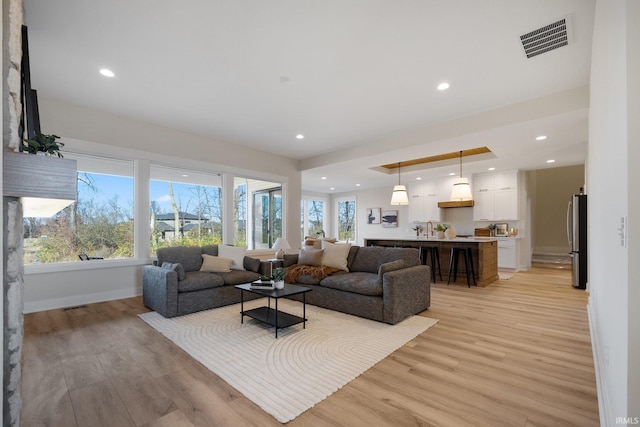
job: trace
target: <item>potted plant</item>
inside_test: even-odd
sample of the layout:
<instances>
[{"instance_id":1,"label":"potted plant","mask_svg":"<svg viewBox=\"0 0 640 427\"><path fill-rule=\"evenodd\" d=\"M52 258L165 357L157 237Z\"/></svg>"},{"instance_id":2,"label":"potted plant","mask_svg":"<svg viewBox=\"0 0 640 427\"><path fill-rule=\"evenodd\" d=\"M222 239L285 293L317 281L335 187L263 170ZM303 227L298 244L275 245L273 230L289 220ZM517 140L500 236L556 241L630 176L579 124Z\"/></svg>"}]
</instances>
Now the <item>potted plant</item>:
<instances>
[{"instance_id":1,"label":"potted plant","mask_svg":"<svg viewBox=\"0 0 640 427\"><path fill-rule=\"evenodd\" d=\"M272 274L273 282L274 280L274 285L276 289L283 289L284 287L284 282L286 274L286 273L285 269L281 267L278 267L273 270Z\"/></svg>"},{"instance_id":2,"label":"potted plant","mask_svg":"<svg viewBox=\"0 0 640 427\"><path fill-rule=\"evenodd\" d=\"M496 224L490 224L486 227L490 230L490 236L493 237L495 236Z\"/></svg>"},{"instance_id":3,"label":"potted plant","mask_svg":"<svg viewBox=\"0 0 640 427\"><path fill-rule=\"evenodd\" d=\"M415 231L416 231L416 237L419 237L423 231L423 229L422 225L417 225L411 228Z\"/></svg>"},{"instance_id":4,"label":"potted plant","mask_svg":"<svg viewBox=\"0 0 640 427\"><path fill-rule=\"evenodd\" d=\"M56 155L59 157L64 157L59 151L62 146L64 146L64 143L55 141L61 137L53 134L49 135L38 133L31 139L23 139L20 146L20 151L32 154L44 153L52 156Z\"/></svg>"},{"instance_id":5,"label":"potted plant","mask_svg":"<svg viewBox=\"0 0 640 427\"><path fill-rule=\"evenodd\" d=\"M440 239L444 239L445 237L445 232L450 226L447 224L440 224L440 223L436 225L435 229L437 233L438 238Z\"/></svg>"}]
</instances>

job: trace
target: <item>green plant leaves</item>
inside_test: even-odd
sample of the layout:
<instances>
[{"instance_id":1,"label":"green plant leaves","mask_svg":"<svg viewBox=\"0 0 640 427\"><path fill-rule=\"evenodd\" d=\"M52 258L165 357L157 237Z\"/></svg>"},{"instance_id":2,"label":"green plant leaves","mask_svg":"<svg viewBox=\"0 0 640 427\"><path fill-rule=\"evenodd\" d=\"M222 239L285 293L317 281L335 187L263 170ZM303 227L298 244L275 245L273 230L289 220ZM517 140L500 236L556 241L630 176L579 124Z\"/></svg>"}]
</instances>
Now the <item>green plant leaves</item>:
<instances>
[{"instance_id":1,"label":"green plant leaves","mask_svg":"<svg viewBox=\"0 0 640 427\"><path fill-rule=\"evenodd\" d=\"M20 146L20 151L32 154L36 154L39 152L44 152L50 155L56 155L59 157L64 157L59 151L62 146L64 146L64 143L55 141L61 137L53 134L49 135L38 133L31 139L23 139L23 140Z\"/></svg>"}]
</instances>

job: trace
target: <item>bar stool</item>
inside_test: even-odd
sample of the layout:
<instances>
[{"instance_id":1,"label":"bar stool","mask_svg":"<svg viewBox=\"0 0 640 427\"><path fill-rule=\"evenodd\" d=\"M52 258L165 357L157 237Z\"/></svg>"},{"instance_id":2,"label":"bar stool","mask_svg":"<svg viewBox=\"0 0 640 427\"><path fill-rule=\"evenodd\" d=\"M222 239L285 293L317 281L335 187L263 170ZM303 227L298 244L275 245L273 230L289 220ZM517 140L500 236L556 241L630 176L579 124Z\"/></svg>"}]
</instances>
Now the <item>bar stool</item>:
<instances>
[{"instance_id":1,"label":"bar stool","mask_svg":"<svg viewBox=\"0 0 640 427\"><path fill-rule=\"evenodd\" d=\"M447 285L449 285L451 277L452 269L454 276L454 284L457 278L459 256L460 254L464 257L466 277L468 286L470 289L470 273L473 280L474 286L477 286L476 282L472 256L472 249L469 247L465 248L457 247L452 247L451 254L449 266L449 271Z\"/></svg>"},{"instance_id":2,"label":"bar stool","mask_svg":"<svg viewBox=\"0 0 640 427\"><path fill-rule=\"evenodd\" d=\"M420 246L420 257L422 265L427 265L427 259L429 259L430 263L432 279L435 284L436 280L436 269L441 281L443 280L441 273L440 259L439 254L439 250L438 246Z\"/></svg>"}]
</instances>

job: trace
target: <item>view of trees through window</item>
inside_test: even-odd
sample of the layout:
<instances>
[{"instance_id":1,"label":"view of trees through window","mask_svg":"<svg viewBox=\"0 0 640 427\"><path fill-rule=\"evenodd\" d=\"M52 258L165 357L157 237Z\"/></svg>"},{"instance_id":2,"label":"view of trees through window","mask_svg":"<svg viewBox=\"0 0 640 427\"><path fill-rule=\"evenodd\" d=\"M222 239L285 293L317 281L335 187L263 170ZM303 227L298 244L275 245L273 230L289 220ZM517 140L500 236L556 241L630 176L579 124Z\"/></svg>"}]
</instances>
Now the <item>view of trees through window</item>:
<instances>
[{"instance_id":1,"label":"view of trees through window","mask_svg":"<svg viewBox=\"0 0 640 427\"><path fill-rule=\"evenodd\" d=\"M222 242L222 223L223 218L222 201L222 180L218 174L205 173L157 165L151 165L150 175L151 179L149 183L151 227L149 251L151 256L155 256L157 248L173 246L200 246L218 244Z\"/></svg>"},{"instance_id":2,"label":"view of trees through window","mask_svg":"<svg viewBox=\"0 0 640 427\"><path fill-rule=\"evenodd\" d=\"M129 176L120 176L86 172L78 172L78 201L50 218L24 218L24 264L41 263L51 263L65 261L80 261L80 254L98 258L128 258L133 256L134 241L133 236L133 178Z\"/></svg>"},{"instance_id":3,"label":"view of trees through window","mask_svg":"<svg viewBox=\"0 0 640 427\"><path fill-rule=\"evenodd\" d=\"M303 199L301 209L301 223L302 227L301 234L301 241L303 241L306 236L316 237L321 236L324 231L324 212L325 204L323 200Z\"/></svg>"},{"instance_id":4,"label":"view of trees through window","mask_svg":"<svg viewBox=\"0 0 640 427\"><path fill-rule=\"evenodd\" d=\"M337 203L338 238L338 240L349 241L355 240L355 224L356 204L355 200L350 199L348 200L338 200Z\"/></svg>"}]
</instances>

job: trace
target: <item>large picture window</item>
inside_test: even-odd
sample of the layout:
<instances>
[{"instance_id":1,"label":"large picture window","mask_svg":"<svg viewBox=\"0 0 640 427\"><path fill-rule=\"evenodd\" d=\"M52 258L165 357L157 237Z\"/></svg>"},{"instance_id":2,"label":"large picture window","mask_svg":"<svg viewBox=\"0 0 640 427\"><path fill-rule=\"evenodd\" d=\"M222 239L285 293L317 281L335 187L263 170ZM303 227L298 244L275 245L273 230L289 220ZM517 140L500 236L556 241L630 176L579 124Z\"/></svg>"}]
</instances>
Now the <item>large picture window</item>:
<instances>
[{"instance_id":1,"label":"large picture window","mask_svg":"<svg viewBox=\"0 0 640 427\"><path fill-rule=\"evenodd\" d=\"M151 175L150 186L150 219L151 229L150 254L154 256L158 248L172 246L199 246L222 243L222 196L221 179L219 175L179 169L164 166L152 165L150 171Z\"/></svg>"},{"instance_id":2,"label":"large picture window","mask_svg":"<svg viewBox=\"0 0 640 427\"><path fill-rule=\"evenodd\" d=\"M78 198L76 202L50 218L34 217L24 219L24 264L51 263L70 261L79 261L85 256L93 258L112 259L129 258L133 257L134 238L133 233L134 222L133 217L134 195L133 162L65 153L65 157L76 160L78 168L77 182Z\"/></svg>"}]
</instances>

